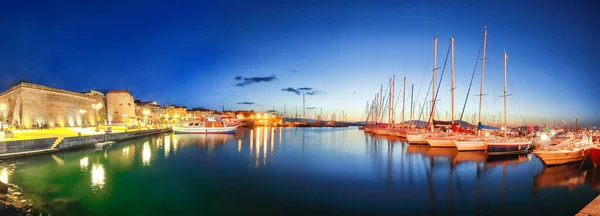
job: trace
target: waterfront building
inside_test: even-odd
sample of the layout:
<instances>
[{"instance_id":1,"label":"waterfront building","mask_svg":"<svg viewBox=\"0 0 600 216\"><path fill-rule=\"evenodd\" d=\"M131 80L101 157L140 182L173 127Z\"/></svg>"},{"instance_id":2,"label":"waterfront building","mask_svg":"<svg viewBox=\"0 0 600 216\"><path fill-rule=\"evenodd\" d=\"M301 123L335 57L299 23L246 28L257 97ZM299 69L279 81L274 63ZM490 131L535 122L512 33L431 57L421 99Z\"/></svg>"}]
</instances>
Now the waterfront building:
<instances>
[{"instance_id":1,"label":"waterfront building","mask_svg":"<svg viewBox=\"0 0 600 216\"><path fill-rule=\"evenodd\" d=\"M107 107L107 113L108 121L110 125L130 125L135 123L136 115L135 110L135 106L133 98L128 89L124 90L113 90L109 91L106 95Z\"/></svg>"},{"instance_id":2,"label":"waterfront building","mask_svg":"<svg viewBox=\"0 0 600 216\"><path fill-rule=\"evenodd\" d=\"M91 91L87 93L81 93L54 88L26 82L23 82L13 86L0 94L0 119L9 124L21 129L59 127L90 126L96 124L96 110L91 106L94 104L101 104L101 107L106 107L103 94L96 91ZM98 112L104 112L100 108Z\"/></svg>"},{"instance_id":3,"label":"waterfront building","mask_svg":"<svg viewBox=\"0 0 600 216\"><path fill-rule=\"evenodd\" d=\"M170 105L165 108L165 117L168 121L172 121L187 117L187 110L185 106L180 106Z\"/></svg>"},{"instance_id":4,"label":"waterfront building","mask_svg":"<svg viewBox=\"0 0 600 216\"><path fill-rule=\"evenodd\" d=\"M187 111L189 117L192 118L198 118L202 117L211 116L216 114L216 111L202 108L194 108L192 109Z\"/></svg>"},{"instance_id":5,"label":"waterfront building","mask_svg":"<svg viewBox=\"0 0 600 216\"><path fill-rule=\"evenodd\" d=\"M152 124L157 122L160 120L160 116L164 114L165 112L165 108L164 108L159 105L154 101L143 102L139 100L135 100L135 110L136 116L142 117L140 119L140 123L147 124Z\"/></svg>"}]
</instances>

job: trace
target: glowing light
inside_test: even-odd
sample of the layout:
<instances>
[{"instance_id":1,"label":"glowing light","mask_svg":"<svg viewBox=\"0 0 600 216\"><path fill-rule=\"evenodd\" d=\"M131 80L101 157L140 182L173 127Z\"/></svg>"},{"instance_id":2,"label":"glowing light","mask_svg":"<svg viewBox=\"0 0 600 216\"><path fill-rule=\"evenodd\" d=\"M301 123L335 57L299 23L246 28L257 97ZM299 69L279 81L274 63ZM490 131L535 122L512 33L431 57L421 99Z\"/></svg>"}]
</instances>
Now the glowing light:
<instances>
[{"instance_id":1,"label":"glowing light","mask_svg":"<svg viewBox=\"0 0 600 216\"><path fill-rule=\"evenodd\" d=\"M177 137L173 137L173 152L176 153L178 149L178 141Z\"/></svg>"},{"instance_id":2,"label":"glowing light","mask_svg":"<svg viewBox=\"0 0 600 216\"><path fill-rule=\"evenodd\" d=\"M238 140L238 152L241 152L242 142L241 140Z\"/></svg>"},{"instance_id":3,"label":"glowing light","mask_svg":"<svg viewBox=\"0 0 600 216\"><path fill-rule=\"evenodd\" d=\"M128 157L129 155L129 147L124 147L122 151L123 151L123 155L124 157Z\"/></svg>"},{"instance_id":4,"label":"glowing light","mask_svg":"<svg viewBox=\"0 0 600 216\"><path fill-rule=\"evenodd\" d=\"M150 146L148 142L145 142L143 146L142 155L142 164L145 166L149 166L150 164L151 155L151 151Z\"/></svg>"},{"instance_id":5,"label":"glowing light","mask_svg":"<svg viewBox=\"0 0 600 216\"><path fill-rule=\"evenodd\" d=\"M491 133L487 132L486 131L485 136L490 136L490 134Z\"/></svg>"},{"instance_id":6,"label":"glowing light","mask_svg":"<svg viewBox=\"0 0 600 216\"><path fill-rule=\"evenodd\" d=\"M542 141L546 141L550 139L549 138L546 133L542 133L544 134L541 134L540 138Z\"/></svg>"},{"instance_id":7,"label":"glowing light","mask_svg":"<svg viewBox=\"0 0 600 216\"><path fill-rule=\"evenodd\" d=\"M8 180L9 176L9 173L7 168L3 168L0 172L0 181L6 184L10 183L9 182Z\"/></svg>"},{"instance_id":8,"label":"glowing light","mask_svg":"<svg viewBox=\"0 0 600 216\"><path fill-rule=\"evenodd\" d=\"M89 162L88 157L85 157L81 159L80 162L80 166L82 170L84 169L88 169L87 168L89 164Z\"/></svg>"},{"instance_id":9,"label":"glowing light","mask_svg":"<svg viewBox=\"0 0 600 216\"><path fill-rule=\"evenodd\" d=\"M556 131L551 131L551 135L554 136L556 133Z\"/></svg>"},{"instance_id":10,"label":"glowing light","mask_svg":"<svg viewBox=\"0 0 600 216\"><path fill-rule=\"evenodd\" d=\"M165 139L164 150L164 158L167 159L168 159L170 152L171 148L170 147L170 142L166 142L166 141Z\"/></svg>"},{"instance_id":11,"label":"glowing light","mask_svg":"<svg viewBox=\"0 0 600 216\"><path fill-rule=\"evenodd\" d=\"M92 188L95 189L102 189L105 183L105 170L102 164L93 164L92 167L91 174Z\"/></svg>"}]
</instances>

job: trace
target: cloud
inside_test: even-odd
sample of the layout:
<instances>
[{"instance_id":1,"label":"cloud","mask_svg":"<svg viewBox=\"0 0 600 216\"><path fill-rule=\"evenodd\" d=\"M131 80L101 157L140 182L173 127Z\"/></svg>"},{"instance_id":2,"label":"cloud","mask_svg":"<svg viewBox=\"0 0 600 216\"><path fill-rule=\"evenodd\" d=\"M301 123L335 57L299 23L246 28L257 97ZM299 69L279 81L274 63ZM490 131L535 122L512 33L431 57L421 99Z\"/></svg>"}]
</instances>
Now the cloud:
<instances>
[{"instance_id":1,"label":"cloud","mask_svg":"<svg viewBox=\"0 0 600 216\"><path fill-rule=\"evenodd\" d=\"M290 87L282 89L282 91L292 92L298 95L302 94L301 93L300 91Z\"/></svg>"},{"instance_id":2,"label":"cloud","mask_svg":"<svg viewBox=\"0 0 600 216\"><path fill-rule=\"evenodd\" d=\"M312 88L308 87L296 88L289 87L287 88L282 89L282 91L285 91L294 93L298 95L300 95L303 93L307 95L311 95L312 96L320 94L325 94L325 92L321 91L315 90Z\"/></svg>"},{"instance_id":3,"label":"cloud","mask_svg":"<svg viewBox=\"0 0 600 216\"><path fill-rule=\"evenodd\" d=\"M274 75L270 75L272 76L262 77L248 77L236 76L234 79L238 81L243 81L241 82L236 84L236 86L240 87L244 87L251 84L263 82L270 82L276 80L276 76Z\"/></svg>"},{"instance_id":4,"label":"cloud","mask_svg":"<svg viewBox=\"0 0 600 216\"><path fill-rule=\"evenodd\" d=\"M274 110L268 110L265 112L270 113L275 113L278 111Z\"/></svg>"},{"instance_id":5,"label":"cloud","mask_svg":"<svg viewBox=\"0 0 600 216\"><path fill-rule=\"evenodd\" d=\"M295 69L291 69L290 72L292 73L296 73L299 71Z\"/></svg>"},{"instance_id":6,"label":"cloud","mask_svg":"<svg viewBox=\"0 0 600 216\"><path fill-rule=\"evenodd\" d=\"M304 93L307 95L311 95L312 96L320 94L325 94L325 92L313 90L314 91L309 91Z\"/></svg>"},{"instance_id":7,"label":"cloud","mask_svg":"<svg viewBox=\"0 0 600 216\"><path fill-rule=\"evenodd\" d=\"M256 103L252 102L249 102L245 101L243 102L239 102L236 104L241 105L252 105Z\"/></svg>"}]
</instances>

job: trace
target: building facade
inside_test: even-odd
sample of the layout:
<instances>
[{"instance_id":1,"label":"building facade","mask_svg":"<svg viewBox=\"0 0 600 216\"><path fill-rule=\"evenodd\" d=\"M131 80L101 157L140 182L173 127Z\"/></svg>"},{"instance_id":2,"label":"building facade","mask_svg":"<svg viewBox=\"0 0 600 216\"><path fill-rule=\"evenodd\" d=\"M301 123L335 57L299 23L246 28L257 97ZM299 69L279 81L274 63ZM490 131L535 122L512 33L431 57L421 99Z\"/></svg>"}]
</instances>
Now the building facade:
<instances>
[{"instance_id":1,"label":"building facade","mask_svg":"<svg viewBox=\"0 0 600 216\"><path fill-rule=\"evenodd\" d=\"M6 91L0 94L0 119L9 124L22 129L56 127L67 127L95 125L96 119L95 111L92 107L92 104L99 103L103 103L103 99L95 96L29 83L24 82L10 88Z\"/></svg>"},{"instance_id":2,"label":"building facade","mask_svg":"<svg viewBox=\"0 0 600 216\"><path fill-rule=\"evenodd\" d=\"M128 90L112 90L107 93L106 97L107 105L107 120L110 125L127 125L134 124L136 117L135 109L135 105L133 97Z\"/></svg>"},{"instance_id":3,"label":"building facade","mask_svg":"<svg viewBox=\"0 0 600 216\"><path fill-rule=\"evenodd\" d=\"M165 108L165 116L170 119L174 119L183 118L187 117L187 110L185 106L176 106L170 105Z\"/></svg>"}]
</instances>

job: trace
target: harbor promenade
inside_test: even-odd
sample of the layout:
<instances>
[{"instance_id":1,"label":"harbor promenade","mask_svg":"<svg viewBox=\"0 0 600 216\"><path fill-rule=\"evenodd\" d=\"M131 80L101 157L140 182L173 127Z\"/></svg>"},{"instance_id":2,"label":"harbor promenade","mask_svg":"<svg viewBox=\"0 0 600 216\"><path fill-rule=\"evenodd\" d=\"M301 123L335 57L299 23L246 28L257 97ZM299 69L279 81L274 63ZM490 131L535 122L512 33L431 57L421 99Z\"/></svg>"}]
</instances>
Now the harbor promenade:
<instances>
[{"instance_id":1,"label":"harbor promenade","mask_svg":"<svg viewBox=\"0 0 600 216\"><path fill-rule=\"evenodd\" d=\"M172 131L170 127L154 128L144 128L128 129L124 127L115 126L110 133L106 133L105 128L101 127L99 132L95 132L95 128L63 128L39 130L17 130L13 131L15 137L9 138L0 137L0 159L6 159L52 153L69 149L91 147L96 143L110 141L118 141L136 138L150 135L163 133Z\"/></svg>"}]
</instances>

